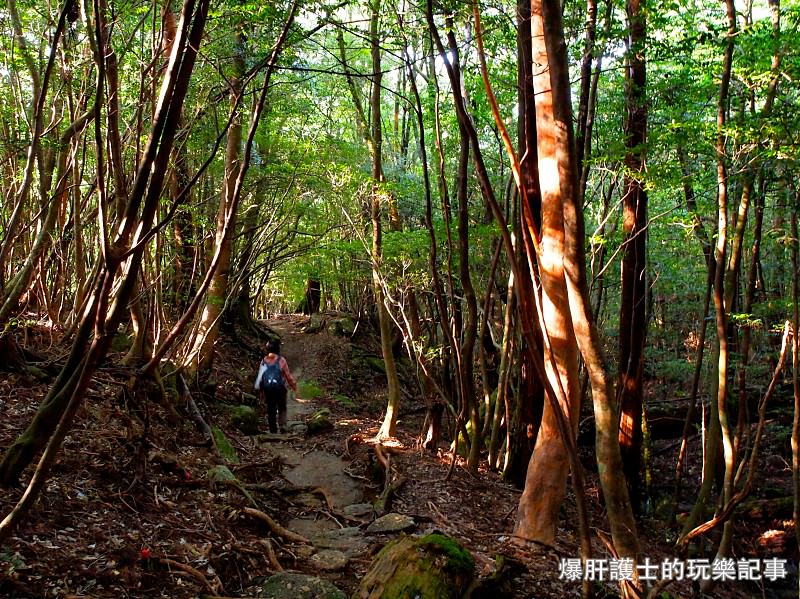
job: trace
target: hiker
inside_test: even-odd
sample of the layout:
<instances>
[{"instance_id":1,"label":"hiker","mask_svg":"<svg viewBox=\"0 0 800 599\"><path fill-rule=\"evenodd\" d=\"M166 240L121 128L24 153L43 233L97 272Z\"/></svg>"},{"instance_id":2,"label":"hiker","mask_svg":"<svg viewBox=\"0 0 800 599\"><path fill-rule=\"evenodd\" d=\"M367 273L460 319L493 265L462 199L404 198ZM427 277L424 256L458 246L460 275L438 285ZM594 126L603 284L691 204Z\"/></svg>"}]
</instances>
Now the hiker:
<instances>
[{"instance_id":1,"label":"hiker","mask_svg":"<svg viewBox=\"0 0 800 599\"><path fill-rule=\"evenodd\" d=\"M297 394L297 385L290 372L287 362L280 354L280 341L271 340L266 345L267 354L261 362L255 384L255 389L260 392L266 403L269 428L270 433L278 432L276 425L276 412L280 433L286 433L287 409L287 384Z\"/></svg>"}]
</instances>

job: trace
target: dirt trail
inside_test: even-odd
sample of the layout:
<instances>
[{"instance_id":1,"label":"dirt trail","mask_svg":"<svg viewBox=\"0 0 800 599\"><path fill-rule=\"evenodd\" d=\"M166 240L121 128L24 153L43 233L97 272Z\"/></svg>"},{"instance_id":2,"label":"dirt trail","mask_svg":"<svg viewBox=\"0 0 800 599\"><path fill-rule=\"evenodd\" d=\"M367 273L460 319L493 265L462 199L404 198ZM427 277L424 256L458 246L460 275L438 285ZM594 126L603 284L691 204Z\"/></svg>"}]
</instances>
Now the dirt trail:
<instances>
[{"instance_id":1,"label":"dirt trail","mask_svg":"<svg viewBox=\"0 0 800 599\"><path fill-rule=\"evenodd\" d=\"M283 464L283 475L294 485L324 490L336 511L363 502L364 492L363 486L345 472L349 464L333 453L318 449L309 450L309 440L292 438L289 442L272 444L267 447L270 454L279 456ZM336 355L346 356L346 341L324 335L308 336L299 329L303 321L285 318L266 323L281 336L281 351L298 383L307 382L321 383L316 377L330 371L320 361ZM289 527L296 532L312 538L315 534L339 528L334 520L317 518L318 511L326 500L318 495L311 494L299 498L304 507L299 516L290 521ZM321 407L312 399L295 396L290 392L287 401L288 426L290 431L303 430L302 420Z\"/></svg>"}]
</instances>

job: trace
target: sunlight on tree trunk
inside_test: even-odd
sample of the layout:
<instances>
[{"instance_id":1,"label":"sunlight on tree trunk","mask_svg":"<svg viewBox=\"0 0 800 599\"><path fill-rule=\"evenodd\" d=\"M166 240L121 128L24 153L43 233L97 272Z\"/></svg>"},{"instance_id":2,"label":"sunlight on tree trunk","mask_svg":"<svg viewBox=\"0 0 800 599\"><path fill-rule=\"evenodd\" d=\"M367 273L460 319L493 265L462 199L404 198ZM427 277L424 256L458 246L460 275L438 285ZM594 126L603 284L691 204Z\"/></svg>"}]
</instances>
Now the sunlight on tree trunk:
<instances>
[{"instance_id":1,"label":"sunlight on tree trunk","mask_svg":"<svg viewBox=\"0 0 800 599\"><path fill-rule=\"evenodd\" d=\"M381 272L382 248L381 204L386 193L383 189L381 100L381 49L379 44L380 0L373 0L371 5L370 36L373 77L370 103L372 122L371 134L374 145L372 175L374 181L371 200L372 238L373 288L378 316L382 354L387 378L387 406L378 435L379 438L394 437L400 401L399 381L392 346L392 321L385 302Z\"/></svg>"},{"instance_id":2,"label":"sunlight on tree trunk","mask_svg":"<svg viewBox=\"0 0 800 599\"><path fill-rule=\"evenodd\" d=\"M627 0L626 7L630 33L625 84L626 105L625 138L626 151L625 190L623 197L623 226L625 237L622 248L621 271L621 293L619 325L619 369L617 393L620 413L620 428L619 437L625 473L634 509L638 511L640 503L640 471L642 464L642 443L644 352L647 327L646 309L647 279L647 193L644 182L647 135L647 110L645 46L646 40L646 18L639 0Z\"/></svg>"},{"instance_id":3,"label":"sunlight on tree trunk","mask_svg":"<svg viewBox=\"0 0 800 599\"><path fill-rule=\"evenodd\" d=\"M225 157L225 171L217 218L217 231L215 241L215 248L219 248L220 254L219 265L214 274L207 295L206 303L199 322L191 350L185 360L187 380L191 380L198 376L204 376L210 369L214 355L214 347L219 334L220 322L225 308L228 291L228 283L232 259L232 236L226 233L226 220L230 213L231 227L235 226L236 215L233 211L235 186L241 167L242 125L242 115L237 109L239 96L243 91L243 80L245 67L244 52L244 35L240 30L237 36L237 49L234 56L233 65L234 72L230 81L230 98L231 110L238 111L229 129Z\"/></svg>"},{"instance_id":4,"label":"sunlight on tree trunk","mask_svg":"<svg viewBox=\"0 0 800 599\"><path fill-rule=\"evenodd\" d=\"M546 324L546 335L550 338L552 357L545 355L545 368L552 388L558 390L563 386L566 396L557 398L563 413L568 416L573 435L577 433L578 418L580 410L580 389L578 373L578 351L571 318L563 265L564 255L564 232L563 203L569 200L562 195L556 152L557 146L551 85L551 71L554 67L549 63L541 4L535 1L532 5L533 57L534 66L533 79L535 95L539 183L542 196L542 214L539 268L541 279L543 319ZM551 403L546 401L538 436L528 470L525 487L519 507L514 534L548 544L554 544L559 512L566 488L569 466L567 452L560 434Z\"/></svg>"}]
</instances>

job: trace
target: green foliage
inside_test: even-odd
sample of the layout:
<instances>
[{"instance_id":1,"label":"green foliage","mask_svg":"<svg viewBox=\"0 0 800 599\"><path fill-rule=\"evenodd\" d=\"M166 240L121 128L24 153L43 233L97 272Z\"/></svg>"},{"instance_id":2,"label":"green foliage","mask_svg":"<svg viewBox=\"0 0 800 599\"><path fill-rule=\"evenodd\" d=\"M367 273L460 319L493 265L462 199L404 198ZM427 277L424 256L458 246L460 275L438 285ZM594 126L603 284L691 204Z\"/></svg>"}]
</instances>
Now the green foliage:
<instances>
[{"instance_id":1,"label":"green foliage","mask_svg":"<svg viewBox=\"0 0 800 599\"><path fill-rule=\"evenodd\" d=\"M336 402L348 408L356 408L357 404L350 398L344 395L340 394L336 394L332 397Z\"/></svg>"},{"instance_id":2,"label":"green foliage","mask_svg":"<svg viewBox=\"0 0 800 599\"><path fill-rule=\"evenodd\" d=\"M298 396L304 399L313 399L319 397L325 393L318 384L318 383L312 380L301 380L297 382L298 390Z\"/></svg>"}]
</instances>

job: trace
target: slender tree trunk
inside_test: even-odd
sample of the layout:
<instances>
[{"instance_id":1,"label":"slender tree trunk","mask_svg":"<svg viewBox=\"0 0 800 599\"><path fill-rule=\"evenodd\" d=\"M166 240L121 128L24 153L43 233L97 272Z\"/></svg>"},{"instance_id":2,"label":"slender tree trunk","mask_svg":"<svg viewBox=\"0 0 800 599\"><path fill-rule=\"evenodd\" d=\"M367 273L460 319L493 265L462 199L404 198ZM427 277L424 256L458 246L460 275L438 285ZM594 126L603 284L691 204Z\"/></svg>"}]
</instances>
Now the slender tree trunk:
<instances>
[{"instance_id":1,"label":"slender tree trunk","mask_svg":"<svg viewBox=\"0 0 800 599\"><path fill-rule=\"evenodd\" d=\"M382 438L394 437L400 402L400 391L396 365L392 347L392 321L386 305L381 273L382 259L382 239L381 202L386 193L383 187L381 97L381 52L379 36L380 10L380 0L371 0L370 39L373 77L370 103L372 120L371 125L371 134L374 145L372 171L373 181L371 216L373 232L372 236L373 288L378 315L382 354L384 361L387 379L387 406L378 436Z\"/></svg>"},{"instance_id":2,"label":"slender tree trunk","mask_svg":"<svg viewBox=\"0 0 800 599\"><path fill-rule=\"evenodd\" d=\"M640 0L627 0L626 5L629 27L629 53L626 71L626 118L625 129L626 159L625 192L623 196L623 225L625 236L622 247L620 316L619 321L619 373L617 390L620 413L620 444L625 472L634 509L638 511L640 503L640 476L642 447L643 389L643 365L647 323L646 314L646 298L647 288L646 265L647 192L644 187L645 149L647 138L646 72L645 57L646 23Z\"/></svg>"},{"instance_id":3,"label":"slender tree trunk","mask_svg":"<svg viewBox=\"0 0 800 599\"><path fill-rule=\"evenodd\" d=\"M229 129L226 147L224 175L217 218L217 226L215 246L220 248L220 260L208 290L206 301L191 349L185 360L187 380L191 380L197 376L208 372L213 362L215 344L219 335L220 321L226 304L232 259L232 235L225 235L226 221L229 217L235 225L237 215L233 210L235 202L234 191L241 167L242 131L242 116L238 111L239 101L239 95L243 93L243 80L245 68L244 51L244 33L240 30L237 34L237 48L234 55L232 76L230 82L230 109L237 112Z\"/></svg>"},{"instance_id":4,"label":"slender tree trunk","mask_svg":"<svg viewBox=\"0 0 800 599\"><path fill-rule=\"evenodd\" d=\"M528 304L515 307L519 317L519 327L524 336L529 331L538 342L535 348L526 343L522 347L519 356L519 393L513 395L513 410L507 414L507 450L503 476L519 487L524 487L527 469L536 439L545 402L544 386L536 373L531 352L540 351L544 345L538 319L534 317L535 305ZM534 67L532 51L531 16L531 4L529 0L517 0L518 101L521 108L518 121L517 140L517 154L521 156L520 163L521 184L525 192L518 194L519 209L514 220L519 239L522 240L522 225L516 226L526 209L532 214L537 228L541 225L541 198L538 185L535 97L533 83ZM519 297L530 298L536 293L529 269L521 269L519 278L514 280L514 287L521 286ZM518 242L517 246L521 248L525 245ZM527 208L521 205L527 200Z\"/></svg>"},{"instance_id":5,"label":"slender tree trunk","mask_svg":"<svg viewBox=\"0 0 800 599\"><path fill-rule=\"evenodd\" d=\"M460 416L465 421L469 421L471 430L468 469L477 475L482 441L482 430L478 410L474 379L474 353L477 334L477 302L470 272L469 225L468 172L470 149L470 141L464 125L459 122L460 140L456 194L458 203L458 216L457 221L459 258L458 262L459 276L466 306L466 318L460 328L461 342L457 353L459 384L461 403ZM453 92L463 94L464 87L461 75L458 47L451 28L448 32L449 51L453 58L453 67L456 78L462 83L459 89Z\"/></svg>"},{"instance_id":6,"label":"slender tree trunk","mask_svg":"<svg viewBox=\"0 0 800 599\"><path fill-rule=\"evenodd\" d=\"M514 282L513 273L509 273L507 297L504 314L503 340L501 350L501 359L498 371L498 384L494 411L492 421L489 448L489 467L493 469L498 468L500 444L500 434L502 418L505 417L508 436L510 411L507 407L508 403L509 378L511 359L511 352L513 345L513 338L516 333L513 327L514 299Z\"/></svg>"},{"instance_id":7,"label":"slender tree trunk","mask_svg":"<svg viewBox=\"0 0 800 599\"><path fill-rule=\"evenodd\" d=\"M586 15L584 27L584 46L580 66L580 88L576 132L576 157L578 172L582 172L584 160L584 153L587 148L586 137L591 135L591 131L586 129L589 121L589 111L591 107L592 64L595 57L597 22L597 0L587 0L586 7Z\"/></svg>"},{"instance_id":8,"label":"slender tree trunk","mask_svg":"<svg viewBox=\"0 0 800 599\"><path fill-rule=\"evenodd\" d=\"M791 439L792 457L793 516L795 537L796 541L800 547L800 336L798 332L800 328L800 286L798 282L798 243L800 243L798 235L798 208L797 204L798 198L796 190L792 192L792 220L791 224L792 238L792 296L793 300L792 323L792 379L794 407Z\"/></svg>"},{"instance_id":9,"label":"slender tree trunk","mask_svg":"<svg viewBox=\"0 0 800 599\"><path fill-rule=\"evenodd\" d=\"M732 247L727 280L725 269L726 246L728 238L727 213L728 209L728 176L725 152L726 107L731 76L736 29L736 12L734 0L725 0L728 19L728 39L724 60L718 114L717 170L718 178L718 224L715 257L717 261L713 299L715 309L719 351L717 373L716 405L722 441L724 468L722 495L723 506L730 502L734 494L735 456L730 418L728 412L728 370L730 358L728 348L728 313L732 310L736 276L739 270L749 196L742 195ZM724 525L722 538L717 551L717 558L728 557L730 553L734 520L730 518Z\"/></svg>"},{"instance_id":10,"label":"slender tree trunk","mask_svg":"<svg viewBox=\"0 0 800 599\"><path fill-rule=\"evenodd\" d=\"M590 166L593 132L600 75L602 71L603 53L605 49L601 51L597 49L596 40L591 43L595 58L594 67L591 71L591 81L589 86L585 120L580 116L578 122L578 132L576 142L577 149L581 152L579 163L580 167L579 174L579 196L584 204L590 170ZM604 19L604 39L609 39L611 28L614 22L612 18L613 6L613 0L606 0ZM583 68L582 64L582 76L581 103L583 103ZM592 3L595 0L587 0Z\"/></svg>"},{"instance_id":11,"label":"slender tree trunk","mask_svg":"<svg viewBox=\"0 0 800 599\"><path fill-rule=\"evenodd\" d=\"M726 140L725 126L727 118L728 103L736 28L736 11L733 0L726 0L725 4L728 14L728 33L723 61L719 95L717 102L717 237L714 249L714 287L712 295L717 333L717 343L714 349L714 376L712 380L713 389L703 468L705 475L693 509L683 528L684 533L690 531L704 515L712 490L713 474L717 464L719 447L722 442L724 464L725 468L722 496L723 503L728 503L733 493L733 442L728 421L727 404L728 369L728 326L725 302L725 277L728 222L728 170L725 144ZM722 542L719 548L719 555L725 555L727 551L725 539L730 540L730 524L726 523Z\"/></svg>"}]
</instances>

